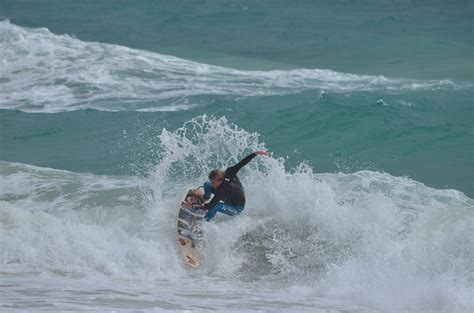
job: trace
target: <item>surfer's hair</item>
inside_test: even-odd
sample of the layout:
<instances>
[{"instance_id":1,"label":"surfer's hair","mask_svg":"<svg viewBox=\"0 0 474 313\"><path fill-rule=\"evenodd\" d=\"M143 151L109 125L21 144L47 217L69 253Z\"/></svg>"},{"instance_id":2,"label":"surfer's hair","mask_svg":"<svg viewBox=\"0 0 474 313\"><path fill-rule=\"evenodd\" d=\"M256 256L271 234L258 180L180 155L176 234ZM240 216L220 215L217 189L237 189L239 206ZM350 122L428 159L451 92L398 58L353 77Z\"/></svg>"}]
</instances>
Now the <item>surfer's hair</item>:
<instances>
[{"instance_id":1,"label":"surfer's hair","mask_svg":"<svg viewBox=\"0 0 474 313\"><path fill-rule=\"evenodd\" d=\"M224 182L225 175L225 171L224 171L220 169L215 169L211 171L208 177L209 177L210 180L214 180L222 182L223 180Z\"/></svg>"}]
</instances>

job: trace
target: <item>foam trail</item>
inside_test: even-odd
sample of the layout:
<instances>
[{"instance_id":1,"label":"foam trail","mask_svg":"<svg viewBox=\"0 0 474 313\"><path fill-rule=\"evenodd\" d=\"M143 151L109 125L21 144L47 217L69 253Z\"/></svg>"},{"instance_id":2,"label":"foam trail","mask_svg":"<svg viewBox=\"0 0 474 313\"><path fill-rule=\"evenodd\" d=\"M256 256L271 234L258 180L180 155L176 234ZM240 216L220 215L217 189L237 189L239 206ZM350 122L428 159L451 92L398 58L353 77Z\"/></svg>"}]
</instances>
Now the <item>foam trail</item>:
<instances>
[{"instance_id":1,"label":"foam trail","mask_svg":"<svg viewBox=\"0 0 474 313\"><path fill-rule=\"evenodd\" d=\"M429 80L391 79L379 76L349 74L320 69L306 69L259 71L243 71L189 61L171 56L134 49L116 45L93 42L85 42L66 35L55 35L45 28L33 29L17 26L5 20L0 22L0 108L21 110L28 112L59 112L83 109L93 109L109 111L167 111L186 110L198 105L207 103L208 100L198 100L198 96L229 97L247 97L291 94L313 89L337 92L350 92L382 90L388 92L398 92L404 90L423 90L465 88L466 83L454 82L447 80Z\"/></svg>"},{"instance_id":2,"label":"foam trail","mask_svg":"<svg viewBox=\"0 0 474 313\"><path fill-rule=\"evenodd\" d=\"M150 206L151 196L145 180L134 177L116 177L91 175L0 161L1 188L0 197L0 245L2 249L0 260L5 265L20 265L26 268L35 268L40 271L59 273L68 277L110 276L125 279L141 278L147 280L159 278L173 278L183 272L174 253L157 253L157 251L172 251L174 240L156 241L156 229L150 229L147 221L147 210ZM161 229L161 237L166 236L166 223ZM174 228L169 224L169 231Z\"/></svg>"}]
</instances>

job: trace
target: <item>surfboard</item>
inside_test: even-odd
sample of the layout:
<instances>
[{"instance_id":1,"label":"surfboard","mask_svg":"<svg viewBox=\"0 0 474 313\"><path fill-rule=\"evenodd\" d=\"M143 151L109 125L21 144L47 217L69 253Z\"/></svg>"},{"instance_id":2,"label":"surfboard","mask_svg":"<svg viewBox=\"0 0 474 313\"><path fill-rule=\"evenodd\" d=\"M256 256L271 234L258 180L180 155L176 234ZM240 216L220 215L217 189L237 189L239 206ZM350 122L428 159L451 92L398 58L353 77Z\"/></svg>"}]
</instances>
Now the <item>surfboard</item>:
<instances>
[{"instance_id":1,"label":"surfboard","mask_svg":"<svg viewBox=\"0 0 474 313\"><path fill-rule=\"evenodd\" d=\"M202 200L192 193L192 189L188 189L184 195L180 203L178 212L177 223L177 238L178 250L185 263L194 268L199 267L202 255L201 250L203 245L202 236L202 231L200 226L207 211L196 208L185 208L184 205L187 201L195 205L199 205L203 204Z\"/></svg>"}]
</instances>

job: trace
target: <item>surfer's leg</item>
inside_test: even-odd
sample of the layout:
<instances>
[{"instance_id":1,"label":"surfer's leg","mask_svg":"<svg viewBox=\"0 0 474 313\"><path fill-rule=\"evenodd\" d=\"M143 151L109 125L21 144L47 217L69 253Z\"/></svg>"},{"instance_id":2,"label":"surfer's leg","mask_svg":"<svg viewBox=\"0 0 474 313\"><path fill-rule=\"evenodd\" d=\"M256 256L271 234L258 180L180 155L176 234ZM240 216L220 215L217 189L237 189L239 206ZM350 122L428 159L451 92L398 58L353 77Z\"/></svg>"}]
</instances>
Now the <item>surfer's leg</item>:
<instances>
[{"instance_id":1,"label":"surfer's leg","mask_svg":"<svg viewBox=\"0 0 474 313\"><path fill-rule=\"evenodd\" d=\"M225 204L221 202L217 204L205 215L205 220L209 221L215 216L217 212L220 212L231 216L239 214L243 211L244 207L239 205L235 205Z\"/></svg>"},{"instance_id":2,"label":"surfer's leg","mask_svg":"<svg viewBox=\"0 0 474 313\"><path fill-rule=\"evenodd\" d=\"M216 214L219 210L224 204L222 202L218 202L212 209L211 208L205 216L204 218L208 221L210 221Z\"/></svg>"},{"instance_id":3,"label":"surfer's leg","mask_svg":"<svg viewBox=\"0 0 474 313\"><path fill-rule=\"evenodd\" d=\"M240 214L243 211L244 207L239 205L224 204L219 210L219 212L229 215L233 216L234 215Z\"/></svg>"}]
</instances>

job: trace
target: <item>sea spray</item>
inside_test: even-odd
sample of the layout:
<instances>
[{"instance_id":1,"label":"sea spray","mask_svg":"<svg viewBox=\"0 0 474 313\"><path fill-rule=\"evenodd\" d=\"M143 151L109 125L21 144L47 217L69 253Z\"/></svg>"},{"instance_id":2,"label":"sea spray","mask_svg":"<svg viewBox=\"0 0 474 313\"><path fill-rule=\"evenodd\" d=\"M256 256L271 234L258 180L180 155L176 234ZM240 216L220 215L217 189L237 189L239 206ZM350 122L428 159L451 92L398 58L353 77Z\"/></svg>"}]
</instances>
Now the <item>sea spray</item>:
<instances>
[{"instance_id":1,"label":"sea spray","mask_svg":"<svg viewBox=\"0 0 474 313\"><path fill-rule=\"evenodd\" d=\"M213 273L251 277L273 274L284 285L302 284L313 287L316 295L341 297L365 305L395 307L402 309L444 309L458 306L462 308L472 305L472 301L465 295L473 291L473 238L460 239L469 229L474 230L474 201L456 190L436 190L410 179L372 171L362 171L351 174L316 174L311 167L304 163L292 169L285 169L284 158L258 158L239 175L246 188L248 201L243 215L232 219L222 216L214 223L204 225L208 236L207 262L203 267ZM208 170L214 167L226 167L236 162L250 150L265 147L259 143L257 134L248 133L222 119L204 117L191 120L176 132L163 131L160 139L173 158L167 168L173 178L180 172L189 173L189 168L195 168L203 181Z\"/></svg>"},{"instance_id":2,"label":"sea spray","mask_svg":"<svg viewBox=\"0 0 474 313\"><path fill-rule=\"evenodd\" d=\"M361 171L350 174L317 173L307 162L289 169L282 157L258 157L238 174L246 190L247 202L244 212L236 218L218 214L214 222L203 224L207 243L203 265L195 274L204 282L221 279L238 284L246 282L256 288L264 288L270 282L282 292L304 289L308 296L324 297L375 308L418 309L434 310L454 308L463 309L472 306L473 278L473 238L464 235L474 230L474 201L458 191L433 189L410 179L372 171ZM162 148L162 157L147 177L117 177L75 173L8 162L0 162L2 177L0 227L1 262L5 266L19 265L50 273L61 273L67 277L108 277L112 279L142 281L165 280L170 281L184 279L189 271L177 256L174 236L176 211L180 195L190 186L197 186L205 180L210 168L230 166L251 151L265 147L258 133L250 133L220 117L198 116L176 130L163 129L158 139Z\"/></svg>"}]
</instances>

